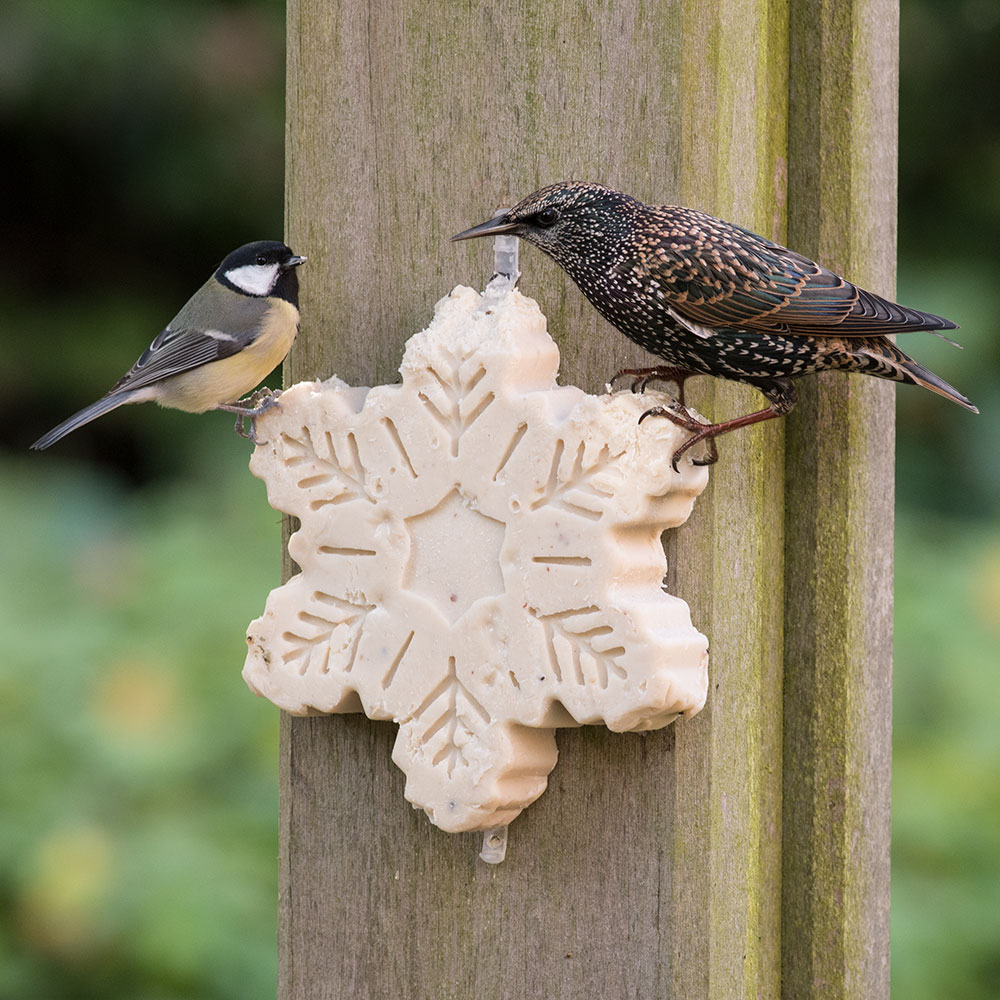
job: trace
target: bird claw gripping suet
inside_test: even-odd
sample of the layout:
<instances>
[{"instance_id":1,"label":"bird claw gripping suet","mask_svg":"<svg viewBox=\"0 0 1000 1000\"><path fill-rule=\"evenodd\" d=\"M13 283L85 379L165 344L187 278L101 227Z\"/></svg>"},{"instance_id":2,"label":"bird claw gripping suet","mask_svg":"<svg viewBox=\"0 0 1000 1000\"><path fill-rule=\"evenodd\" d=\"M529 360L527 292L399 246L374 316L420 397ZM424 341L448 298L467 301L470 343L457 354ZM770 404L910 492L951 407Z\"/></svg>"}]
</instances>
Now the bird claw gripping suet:
<instances>
[{"instance_id":1,"label":"bird claw gripping suet","mask_svg":"<svg viewBox=\"0 0 1000 1000\"><path fill-rule=\"evenodd\" d=\"M774 385L761 390L770 401L770 405L764 409L736 418L716 423L698 421L682 403L671 407L655 407L644 412L640 418L640 422L651 416L665 416L677 425L693 432L693 436L683 443L672 456L672 466L676 472L678 459L691 447L701 441L706 440L710 442L709 455L705 458L692 460L695 465L712 465L719 459L715 440L718 436L743 427L787 414L793 409L797 401L797 394L788 380L776 380Z\"/></svg>"},{"instance_id":2,"label":"bird claw gripping suet","mask_svg":"<svg viewBox=\"0 0 1000 1000\"><path fill-rule=\"evenodd\" d=\"M665 417L676 425L693 432L693 436L687 439L672 455L671 465L675 473L679 471L678 462L681 456L695 444L707 439L709 448L703 457L691 460L694 466L708 466L716 463L719 457L715 439L719 424L706 423L696 418L679 399L667 406L659 406L651 408L642 413L638 420L640 424L648 418L659 416Z\"/></svg>"},{"instance_id":3,"label":"bird claw gripping suet","mask_svg":"<svg viewBox=\"0 0 1000 1000\"><path fill-rule=\"evenodd\" d=\"M771 405L756 412L714 424L702 424L670 407L662 413L696 435L673 455L673 464L693 443L790 412L796 399L790 380L823 370L853 371L903 383L921 385L975 412L979 411L956 389L899 350L886 334L955 329L950 320L893 303L846 280L805 257L738 226L684 207L647 205L627 195L594 183L564 182L541 189L489 221L454 236L458 240L503 233L531 241L562 266L604 318L640 346L664 360L661 368L620 373L636 376L635 391L658 378L676 382L682 405L684 380L692 375L710 375L748 384L762 393Z\"/></svg>"},{"instance_id":4,"label":"bird claw gripping suet","mask_svg":"<svg viewBox=\"0 0 1000 1000\"><path fill-rule=\"evenodd\" d=\"M255 444L260 443L256 436L256 419L273 408L280 408L279 398L282 390L273 390L267 387L262 387L249 397L232 404L220 405L217 409L237 414L235 425L235 432Z\"/></svg>"}]
</instances>

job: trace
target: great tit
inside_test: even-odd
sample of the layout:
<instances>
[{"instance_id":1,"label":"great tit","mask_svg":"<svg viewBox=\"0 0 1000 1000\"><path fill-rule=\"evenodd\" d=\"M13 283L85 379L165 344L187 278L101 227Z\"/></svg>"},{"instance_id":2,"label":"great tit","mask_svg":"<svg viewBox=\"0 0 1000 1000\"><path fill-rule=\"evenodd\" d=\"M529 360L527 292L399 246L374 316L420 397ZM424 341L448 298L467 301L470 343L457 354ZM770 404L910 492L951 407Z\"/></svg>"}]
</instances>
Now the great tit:
<instances>
[{"instance_id":1,"label":"great tit","mask_svg":"<svg viewBox=\"0 0 1000 1000\"><path fill-rule=\"evenodd\" d=\"M129 371L100 399L71 416L32 444L31 449L43 450L86 423L123 404L154 401L163 406L196 413L217 409L239 414L238 430L247 416L252 419L274 403L270 397L261 405L256 397L246 405L235 403L283 361L299 329L297 267L307 259L296 255L282 242L261 241L244 245L228 255L213 274L147 348Z\"/></svg>"}]
</instances>

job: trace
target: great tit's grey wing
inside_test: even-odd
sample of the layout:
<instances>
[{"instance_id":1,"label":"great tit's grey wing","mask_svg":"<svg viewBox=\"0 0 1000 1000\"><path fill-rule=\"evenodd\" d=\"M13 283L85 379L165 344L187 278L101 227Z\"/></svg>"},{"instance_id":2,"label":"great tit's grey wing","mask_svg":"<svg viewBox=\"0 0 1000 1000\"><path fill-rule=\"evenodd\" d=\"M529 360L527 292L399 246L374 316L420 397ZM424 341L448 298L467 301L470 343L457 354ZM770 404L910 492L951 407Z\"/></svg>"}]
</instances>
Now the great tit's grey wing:
<instances>
[{"instance_id":1,"label":"great tit's grey wing","mask_svg":"<svg viewBox=\"0 0 1000 1000\"><path fill-rule=\"evenodd\" d=\"M211 278L194 294L130 369L109 391L139 389L169 377L236 354L257 338L269 308L268 300L237 293Z\"/></svg>"},{"instance_id":2,"label":"great tit's grey wing","mask_svg":"<svg viewBox=\"0 0 1000 1000\"><path fill-rule=\"evenodd\" d=\"M77 428L122 404L150 398L144 390L166 378L236 354L252 343L263 328L270 307L267 299L237 293L223 286L213 277L196 292L164 330L156 337L128 372L100 399L67 419L32 445L36 449L46 448Z\"/></svg>"},{"instance_id":3,"label":"great tit's grey wing","mask_svg":"<svg viewBox=\"0 0 1000 1000\"><path fill-rule=\"evenodd\" d=\"M169 324L161 331L127 373L110 389L109 393L143 388L169 377L236 354L256 339L269 307L265 299L239 294L223 286L213 276L188 301Z\"/></svg>"},{"instance_id":4,"label":"great tit's grey wing","mask_svg":"<svg viewBox=\"0 0 1000 1000\"><path fill-rule=\"evenodd\" d=\"M244 349L256 337L256 331L246 331L240 334L232 334L217 330L197 330L167 327L158 335L126 374L110 389L109 393L146 387L169 377L233 355Z\"/></svg>"}]
</instances>

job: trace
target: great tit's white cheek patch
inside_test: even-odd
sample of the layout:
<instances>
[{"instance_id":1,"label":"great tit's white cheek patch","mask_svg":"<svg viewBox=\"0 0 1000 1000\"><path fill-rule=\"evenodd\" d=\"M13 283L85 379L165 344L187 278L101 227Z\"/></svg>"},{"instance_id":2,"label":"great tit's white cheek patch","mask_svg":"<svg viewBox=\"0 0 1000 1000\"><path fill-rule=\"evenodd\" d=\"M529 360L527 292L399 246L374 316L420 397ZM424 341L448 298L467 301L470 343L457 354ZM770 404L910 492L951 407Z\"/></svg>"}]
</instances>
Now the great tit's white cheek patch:
<instances>
[{"instance_id":1,"label":"great tit's white cheek patch","mask_svg":"<svg viewBox=\"0 0 1000 1000\"><path fill-rule=\"evenodd\" d=\"M265 296L269 294L275 284L279 271L279 265L276 263L264 265L245 265L225 272L226 278L236 287L249 294L259 296Z\"/></svg>"},{"instance_id":2,"label":"great tit's white cheek patch","mask_svg":"<svg viewBox=\"0 0 1000 1000\"><path fill-rule=\"evenodd\" d=\"M354 389L339 380L294 385L281 396L280 405L259 418L251 471L266 481L271 505L300 519L288 547L302 571L270 595L263 616L250 625L244 676L252 689L293 714L359 712L400 725L392 759L407 775L405 796L444 830L488 829L508 823L543 791L556 760L555 727L602 722L615 731L656 729L701 709L707 694L707 639L694 628L685 602L664 592L663 529L684 523L709 474L686 455L674 473L670 458L690 433L667 420L638 421L659 394L589 396L576 387L556 385L559 356L537 304L511 289L491 287L483 296L460 286L438 304L430 327L408 340L399 385Z\"/></svg>"}]
</instances>

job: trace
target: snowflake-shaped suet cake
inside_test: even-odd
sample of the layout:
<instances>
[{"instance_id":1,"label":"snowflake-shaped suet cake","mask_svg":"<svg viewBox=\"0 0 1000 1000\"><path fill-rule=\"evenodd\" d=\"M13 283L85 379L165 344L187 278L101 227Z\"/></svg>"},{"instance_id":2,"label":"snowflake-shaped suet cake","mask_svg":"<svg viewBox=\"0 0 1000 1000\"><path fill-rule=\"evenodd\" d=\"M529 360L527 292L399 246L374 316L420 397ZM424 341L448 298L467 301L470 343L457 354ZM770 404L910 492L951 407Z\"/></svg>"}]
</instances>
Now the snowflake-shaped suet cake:
<instances>
[{"instance_id":1,"label":"snowflake-shaped suet cake","mask_svg":"<svg viewBox=\"0 0 1000 1000\"><path fill-rule=\"evenodd\" d=\"M537 304L514 289L483 293L460 286L438 303L430 326L407 343L399 385L354 389L338 379L294 385L259 422L251 471L266 481L270 504L301 521L288 546L301 572L269 595L264 614L250 625L244 676L252 689L293 714L357 712L400 725L392 759L406 774L406 798L448 832L504 826L541 794L557 758L554 728L601 722L616 732L655 729L701 709L707 692L707 640L692 625L687 604L665 592L661 531L685 522L709 474L685 457L677 474L669 461L687 433L666 420L637 421L651 400L626 392L598 397L555 383L559 357Z\"/></svg>"}]
</instances>

